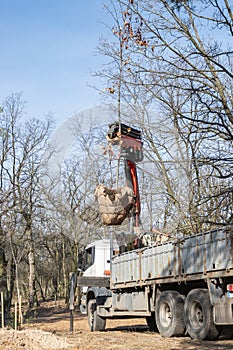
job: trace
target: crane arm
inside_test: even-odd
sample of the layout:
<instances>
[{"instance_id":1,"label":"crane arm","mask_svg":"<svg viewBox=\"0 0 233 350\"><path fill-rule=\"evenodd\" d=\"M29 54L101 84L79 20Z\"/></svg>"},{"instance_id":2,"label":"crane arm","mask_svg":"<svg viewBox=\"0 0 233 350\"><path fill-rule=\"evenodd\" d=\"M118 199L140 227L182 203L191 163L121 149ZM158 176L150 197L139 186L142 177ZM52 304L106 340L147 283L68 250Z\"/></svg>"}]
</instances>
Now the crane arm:
<instances>
[{"instance_id":1,"label":"crane arm","mask_svg":"<svg viewBox=\"0 0 233 350\"><path fill-rule=\"evenodd\" d=\"M126 185L132 188L134 193L135 199L135 203L133 209L134 223L135 227L138 227L140 222L140 196L138 180L137 173L137 168L136 163L140 162L143 158L143 154L142 149L143 145L141 131L121 123L116 122L109 125L109 129L107 134L107 138L110 143L114 145L119 145L121 150L120 157L124 158L125 164Z\"/></svg>"},{"instance_id":2,"label":"crane arm","mask_svg":"<svg viewBox=\"0 0 233 350\"><path fill-rule=\"evenodd\" d=\"M134 194L135 198L135 202L133 210L133 214L135 222L135 227L138 227L140 222L140 213L141 209L140 200L140 195L138 182L137 171L136 163L135 163L130 160L126 159L125 162L126 186L132 187Z\"/></svg>"}]
</instances>

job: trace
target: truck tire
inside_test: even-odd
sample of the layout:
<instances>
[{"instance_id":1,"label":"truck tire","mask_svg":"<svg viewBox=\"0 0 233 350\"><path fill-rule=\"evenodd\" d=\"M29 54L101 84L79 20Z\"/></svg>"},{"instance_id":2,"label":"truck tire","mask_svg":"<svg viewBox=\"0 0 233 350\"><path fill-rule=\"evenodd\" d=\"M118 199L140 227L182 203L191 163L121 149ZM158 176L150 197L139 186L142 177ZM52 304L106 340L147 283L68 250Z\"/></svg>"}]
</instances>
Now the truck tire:
<instances>
[{"instance_id":1,"label":"truck tire","mask_svg":"<svg viewBox=\"0 0 233 350\"><path fill-rule=\"evenodd\" d=\"M94 332L97 331L104 331L105 329L106 323L106 319L105 319L101 317L97 314L97 309L96 300L94 299L90 299L88 302L88 306L87 310L88 316L88 324L90 331Z\"/></svg>"},{"instance_id":2,"label":"truck tire","mask_svg":"<svg viewBox=\"0 0 233 350\"><path fill-rule=\"evenodd\" d=\"M146 318L146 322L150 332L154 332L158 331L158 330L155 318L155 313L151 313L153 314L151 316L147 316Z\"/></svg>"},{"instance_id":3,"label":"truck tire","mask_svg":"<svg viewBox=\"0 0 233 350\"><path fill-rule=\"evenodd\" d=\"M180 336L184 334L185 329L184 314L184 300L182 296L178 292L174 291L163 291L159 297L156 304L156 321L159 332L164 337Z\"/></svg>"},{"instance_id":4,"label":"truck tire","mask_svg":"<svg viewBox=\"0 0 233 350\"><path fill-rule=\"evenodd\" d=\"M190 291L185 301L184 312L185 310L185 322L187 331L191 338L197 340L202 340L206 339L213 340L218 337L218 329L213 320L213 308L210 302L209 294L208 290L204 289L195 289Z\"/></svg>"}]
</instances>

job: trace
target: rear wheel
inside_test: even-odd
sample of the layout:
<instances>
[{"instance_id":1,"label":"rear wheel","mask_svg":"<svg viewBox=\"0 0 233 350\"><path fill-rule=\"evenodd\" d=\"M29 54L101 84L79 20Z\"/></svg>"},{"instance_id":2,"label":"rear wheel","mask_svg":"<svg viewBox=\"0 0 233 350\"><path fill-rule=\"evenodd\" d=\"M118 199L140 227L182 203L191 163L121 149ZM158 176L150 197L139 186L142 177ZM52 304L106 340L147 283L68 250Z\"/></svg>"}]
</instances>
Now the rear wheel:
<instances>
[{"instance_id":1,"label":"rear wheel","mask_svg":"<svg viewBox=\"0 0 233 350\"><path fill-rule=\"evenodd\" d=\"M104 331L105 329L106 323L106 319L105 319L101 317L97 314L97 307L95 298L88 301L88 311L87 309L88 315L88 324L90 331L94 331L92 332L99 331Z\"/></svg>"},{"instance_id":2,"label":"rear wheel","mask_svg":"<svg viewBox=\"0 0 233 350\"><path fill-rule=\"evenodd\" d=\"M186 299L184 308L185 312L185 322L187 331L192 339L201 340L208 339L213 340L218 337L218 331L217 327L214 323L213 318L213 308L210 301L208 290L204 289L195 289L190 291Z\"/></svg>"},{"instance_id":3,"label":"rear wheel","mask_svg":"<svg viewBox=\"0 0 233 350\"><path fill-rule=\"evenodd\" d=\"M180 336L184 334L185 329L184 316L184 300L182 296L178 292L174 291L163 291L159 297L156 304L156 321L159 332L164 337Z\"/></svg>"}]
</instances>

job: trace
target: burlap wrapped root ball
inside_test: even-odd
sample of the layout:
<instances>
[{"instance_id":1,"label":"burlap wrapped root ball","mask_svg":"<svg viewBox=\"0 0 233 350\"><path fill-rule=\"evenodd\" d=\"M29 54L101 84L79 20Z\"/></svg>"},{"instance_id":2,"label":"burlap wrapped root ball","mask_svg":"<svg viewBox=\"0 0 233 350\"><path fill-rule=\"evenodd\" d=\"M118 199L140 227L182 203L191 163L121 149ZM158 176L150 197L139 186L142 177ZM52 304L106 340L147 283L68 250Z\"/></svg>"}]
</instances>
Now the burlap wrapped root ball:
<instances>
[{"instance_id":1,"label":"burlap wrapped root ball","mask_svg":"<svg viewBox=\"0 0 233 350\"><path fill-rule=\"evenodd\" d=\"M125 220L129 213L135 201L135 197L133 191L130 187L122 187L114 189L105 187L104 185L98 185L95 192L95 197L97 200L99 206L99 210L101 215L102 223L105 225L119 225Z\"/></svg>"}]
</instances>

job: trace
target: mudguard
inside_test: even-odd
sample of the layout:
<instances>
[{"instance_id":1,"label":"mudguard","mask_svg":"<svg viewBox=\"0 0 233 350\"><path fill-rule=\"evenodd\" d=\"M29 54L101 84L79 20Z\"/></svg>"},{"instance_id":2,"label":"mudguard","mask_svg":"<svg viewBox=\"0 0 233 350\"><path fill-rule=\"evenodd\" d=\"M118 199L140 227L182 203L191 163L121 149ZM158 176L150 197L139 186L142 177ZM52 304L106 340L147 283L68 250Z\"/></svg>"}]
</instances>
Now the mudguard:
<instances>
[{"instance_id":1,"label":"mudguard","mask_svg":"<svg viewBox=\"0 0 233 350\"><path fill-rule=\"evenodd\" d=\"M86 305L87 305L89 300L92 299L96 299L96 304L99 305L103 305L107 298L112 296L112 292L108 289L104 287L89 287L86 294Z\"/></svg>"}]
</instances>

